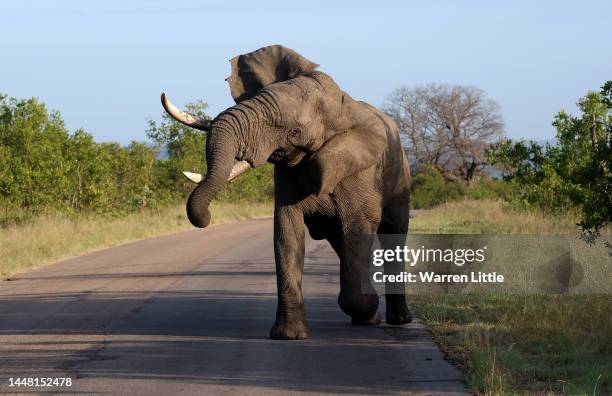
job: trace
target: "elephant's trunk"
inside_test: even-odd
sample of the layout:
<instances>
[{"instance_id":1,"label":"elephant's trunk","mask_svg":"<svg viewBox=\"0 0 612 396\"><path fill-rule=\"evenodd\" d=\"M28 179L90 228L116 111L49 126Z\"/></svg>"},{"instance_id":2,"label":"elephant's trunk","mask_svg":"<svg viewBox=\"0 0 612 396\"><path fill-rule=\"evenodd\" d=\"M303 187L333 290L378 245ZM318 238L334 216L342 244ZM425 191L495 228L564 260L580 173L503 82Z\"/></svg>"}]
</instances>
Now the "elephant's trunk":
<instances>
[{"instance_id":1,"label":"elephant's trunk","mask_svg":"<svg viewBox=\"0 0 612 396\"><path fill-rule=\"evenodd\" d=\"M244 163L235 163L236 160L245 160L252 166L257 166L265 162L274 149L273 139L262 133L267 115L271 114L270 110L265 111L264 105L254 100L249 100L226 110L213 121L211 131L208 135L206 145L207 173L202 181L190 195L187 205L187 214L192 224L197 227L204 228L210 223L210 212L208 208L210 203L228 179L235 177L244 171Z\"/></svg>"},{"instance_id":2,"label":"elephant's trunk","mask_svg":"<svg viewBox=\"0 0 612 396\"><path fill-rule=\"evenodd\" d=\"M220 190L228 179L234 165L237 152L236 142L230 134L215 129L214 127L207 140L207 160L208 170L202 182L194 189L189 198L187 204L187 214L190 221L194 226L203 228L209 225L211 217L209 209L209 205L212 200Z\"/></svg>"}]
</instances>

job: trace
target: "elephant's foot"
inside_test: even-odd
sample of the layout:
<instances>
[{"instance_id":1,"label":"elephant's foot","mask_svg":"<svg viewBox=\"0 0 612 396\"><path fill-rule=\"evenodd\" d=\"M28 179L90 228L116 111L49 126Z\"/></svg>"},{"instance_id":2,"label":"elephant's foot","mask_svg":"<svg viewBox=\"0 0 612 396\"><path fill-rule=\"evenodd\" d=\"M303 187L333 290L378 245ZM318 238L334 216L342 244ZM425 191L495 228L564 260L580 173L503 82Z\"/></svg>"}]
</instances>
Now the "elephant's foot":
<instances>
[{"instance_id":1,"label":"elephant's foot","mask_svg":"<svg viewBox=\"0 0 612 396\"><path fill-rule=\"evenodd\" d=\"M276 322L273 326L270 331L270 338L280 340L300 340L309 338L309 332L303 321L292 321L294 322L279 321L278 318Z\"/></svg>"},{"instance_id":2,"label":"elephant's foot","mask_svg":"<svg viewBox=\"0 0 612 396\"><path fill-rule=\"evenodd\" d=\"M357 326L375 326L380 324L381 322L380 316L378 312L376 312L374 316L371 319L367 320L363 320L358 318L352 317L352 325Z\"/></svg>"},{"instance_id":3,"label":"elephant's foot","mask_svg":"<svg viewBox=\"0 0 612 396\"><path fill-rule=\"evenodd\" d=\"M378 307L379 299L377 295L371 295L351 294L341 291L341 292L338 298L338 302L343 312L350 316L353 325L371 326L380 323L380 318L377 311Z\"/></svg>"},{"instance_id":4,"label":"elephant's foot","mask_svg":"<svg viewBox=\"0 0 612 396\"><path fill-rule=\"evenodd\" d=\"M390 325L401 325L409 323L412 321L412 316L408 307L406 303L405 296L401 295L386 295L386 323Z\"/></svg>"}]
</instances>

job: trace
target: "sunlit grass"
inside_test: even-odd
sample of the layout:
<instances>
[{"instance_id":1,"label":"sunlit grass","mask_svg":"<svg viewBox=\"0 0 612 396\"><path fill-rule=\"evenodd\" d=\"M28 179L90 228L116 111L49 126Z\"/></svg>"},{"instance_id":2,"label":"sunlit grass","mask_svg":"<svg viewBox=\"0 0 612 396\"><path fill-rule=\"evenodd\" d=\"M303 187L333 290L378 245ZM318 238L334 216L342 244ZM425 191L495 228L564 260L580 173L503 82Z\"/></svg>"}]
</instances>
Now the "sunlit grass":
<instances>
[{"instance_id":1,"label":"sunlit grass","mask_svg":"<svg viewBox=\"0 0 612 396\"><path fill-rule=\"evenodd\" d=\"M192 228L185 214L185 205L177 205L157 210L149 210L118 217L104 217L92 215L82 216L72 219L62 216L49 216L39 217L25 224L15 225L0 230L0 276L4 277L66 258L103 248L109 247L140 239L168 234ZM236 204L213 202L211 208L213 224L260 217L271 216L273 209L272 203L242 203Z\"/></svg>"},{"instance_id":2,"label":"sunlit grass","mask_svg":"<svg viewBox=\"0 0 612 396\"><path fill-rule=\"evenodd\" d=\"M422 233L438 233L442 234L451 233L502 234L579 234L579 229L576 225L578 218L569 214L565 216L555 217L536 211L522 211L509 208L504 202L489 200L462 200L443 204L432 210L424 210L410 222L410 232L415 234Z\"/></svg>"}]
</instances>

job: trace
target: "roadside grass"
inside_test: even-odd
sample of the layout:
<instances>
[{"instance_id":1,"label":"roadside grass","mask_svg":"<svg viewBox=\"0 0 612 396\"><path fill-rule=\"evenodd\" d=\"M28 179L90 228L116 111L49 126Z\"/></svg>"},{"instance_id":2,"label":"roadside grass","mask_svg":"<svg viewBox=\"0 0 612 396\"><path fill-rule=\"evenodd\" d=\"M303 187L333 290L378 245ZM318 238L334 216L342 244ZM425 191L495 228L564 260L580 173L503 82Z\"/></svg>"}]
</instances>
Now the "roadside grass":
<instances>
[{"instance_id":1,"label":"roadside grass","mask_svg":"<svg viewBox=\"0 0 612 396\"><path fill-rule=\"evenodd\" d=\"M27 223L0 229L0 277L5 278L17 273L45 265L62 259L140 239L168 234L192 228L186 216L184 205L178 205L156 210L148 210L119 217L102 217L94 215L81 216L71 219L64 216L47 216L39 217ZM227 203L214 201L211 206L212 223L215 224L260 217L271 216L273 211L273 203Z\"/></svg>"},{"instance_id":2,"label":"roadside grass","mask_svg":"<svg viewBox=\"0 0 612 396\"><path fill-rule=\"evenodd\" d=\"M510 208L500 201L488 200L465 200L446 203L438 206L431 210L424 210L422 214L410 220L410 233L458 234L462 233L477 234L559 234L567 235L579 233L579 229L576 225L578 217L571 214L561 217L555 217L536 211L529 212Z\"/></svg>"},{"instance_id":3,"label":"roadside grass","mask_svg":"<svg viewBox=\"0 0 612 396\"><path fill-rule=\"evenodd\" d=\"M448 357L464 369L469 386L478 394L495 395L537 394L542 395L612 395L612 295L555 295L449 294L445 295L411 295L409 299L418 316L432 328L434 337ZM556 218L535 212L529 213L507 209L499 201L460 201L442 205L430 211L424 211L411 222L411 233L472 233L505 234L578 234L579 230L572 216ZM610 235L609 229L603 232Z\"/></svg>"}]
</instances>

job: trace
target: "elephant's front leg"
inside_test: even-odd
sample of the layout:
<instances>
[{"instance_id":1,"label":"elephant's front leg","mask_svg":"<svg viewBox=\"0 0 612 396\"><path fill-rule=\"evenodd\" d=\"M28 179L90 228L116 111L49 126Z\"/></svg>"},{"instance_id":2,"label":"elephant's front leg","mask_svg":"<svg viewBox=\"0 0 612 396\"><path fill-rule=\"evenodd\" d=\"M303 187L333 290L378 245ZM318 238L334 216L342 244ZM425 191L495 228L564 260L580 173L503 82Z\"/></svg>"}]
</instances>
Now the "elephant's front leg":
<instances>
[{"instance_id":1,"label":"elephant's front leg","mask_svg":"<svg viewBox=\"0 0 612 396\"><path fill-rule=\"evenodd\" d=\"M304 241L305 233L303 212L291 206L279 206L275 210L274 242L277 280L278 302L276 317L276 321L270 332L270 338L291 340L308 338L309 334L305 324L304 302L301 288L305 249Z\"/></svg>"}]
</instances>

